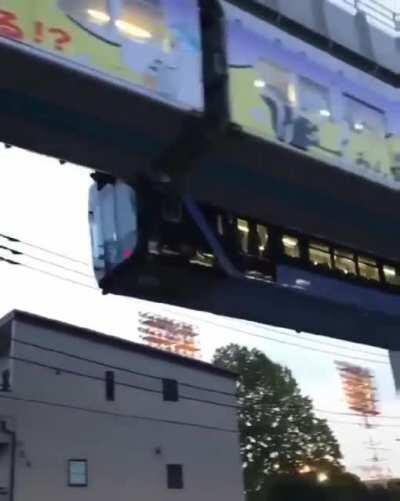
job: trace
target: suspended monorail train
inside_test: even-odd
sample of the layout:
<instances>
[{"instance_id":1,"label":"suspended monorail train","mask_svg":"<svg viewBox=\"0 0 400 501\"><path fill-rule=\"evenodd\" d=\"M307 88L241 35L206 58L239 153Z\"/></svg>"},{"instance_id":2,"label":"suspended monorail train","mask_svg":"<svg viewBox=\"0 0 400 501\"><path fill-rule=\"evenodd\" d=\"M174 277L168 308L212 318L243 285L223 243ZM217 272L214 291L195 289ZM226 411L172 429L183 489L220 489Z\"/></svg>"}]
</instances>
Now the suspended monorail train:
<instances>
[{"instance_id":1,"label":"suspended monorail train","mask_svg":"<svg viewBox=\"0 0 400 501\"><path fill-rule=\"evenodd\" d=\"M146 183L139 183L134 186L96 174L96 180L90 191L89 214L94 268L97 280L103 291L191 308L223 315L351 340L364 342L393 349L400 348L397 331L400 302L400 266L396 262L380 259L375 256L288 229L250 219L209 206L200 205L188 196L184 201Z\"/></svg>"}]
</instances>

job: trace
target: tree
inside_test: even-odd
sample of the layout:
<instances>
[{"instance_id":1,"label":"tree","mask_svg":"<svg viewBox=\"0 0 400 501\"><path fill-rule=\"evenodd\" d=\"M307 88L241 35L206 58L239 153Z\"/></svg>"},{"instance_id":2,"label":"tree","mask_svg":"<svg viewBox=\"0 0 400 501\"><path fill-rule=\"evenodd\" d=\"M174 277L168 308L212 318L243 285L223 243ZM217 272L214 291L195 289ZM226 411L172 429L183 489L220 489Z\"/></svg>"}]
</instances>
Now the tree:
<instances>
[{"instance_id":1,"label":"tree","mask_svg":"<svg viewBox=\"0 0 400 501\"><path fill-rule=\"evenodd\" d=\"M298 476L302 472L325 472L328 476L337 474L343 470L340 463L341 455L339 445L326 421L317 417L314 412L311 399L302 395L297 383L289 369L273 362L261 351L232 344L217 350L214 356L214 364L235 371L239 376L238 384L239 422L241 438L241 448L245 477L245 485L249 500L265 499L271 483L271 479L279 475L286 474Z\"/></svg>"}]
</instances>

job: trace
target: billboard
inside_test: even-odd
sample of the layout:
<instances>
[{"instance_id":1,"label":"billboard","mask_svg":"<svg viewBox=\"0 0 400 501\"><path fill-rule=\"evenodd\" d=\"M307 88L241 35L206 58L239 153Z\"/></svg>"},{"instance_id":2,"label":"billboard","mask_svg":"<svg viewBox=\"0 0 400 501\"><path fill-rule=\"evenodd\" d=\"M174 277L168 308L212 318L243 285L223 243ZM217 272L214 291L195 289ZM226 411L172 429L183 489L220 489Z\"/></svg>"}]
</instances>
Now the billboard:
<instances>
[{"instance_id":1,"label":"billboard","mask_svg":"<svg viewBox=\"0 0 400 501\"><path fill-rule=\"evenodd\" d=\"M184 109L203 110L200 26L197 0L90 0L0 0L0 35L57 60L66 64L129 87L136 91Z\"/></svg>"},{"instance_id":2,"label":"billboard","mask_svg":"<svg viewBox=\"0 0 400 501\"><path fill-rule=\"evenodd\" d=\"M399 110L396 103L397 91L385 84L293 37L274 26L223 1L226 23L231 120L248 133L266 140L280 143L352 173L362 176L395 189L400 189L400 149Z\"/></svg>"}]
</instances>

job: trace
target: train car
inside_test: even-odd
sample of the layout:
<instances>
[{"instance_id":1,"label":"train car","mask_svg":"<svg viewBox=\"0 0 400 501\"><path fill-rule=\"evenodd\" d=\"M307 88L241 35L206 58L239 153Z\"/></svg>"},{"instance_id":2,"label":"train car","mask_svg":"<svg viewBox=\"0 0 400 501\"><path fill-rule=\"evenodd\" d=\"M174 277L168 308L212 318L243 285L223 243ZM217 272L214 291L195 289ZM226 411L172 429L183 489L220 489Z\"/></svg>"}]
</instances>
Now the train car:
<instances>
[{"instance_id":1,"label":"train car","mask_svg":"<svg viewBox=\"0 0 400 501\"><path fill-rule=\"evenodd\" d=\"M156 301L242 319L374 345L393 350L400 350L397 332L400 301L400 263L380 259L374 256L286 229L224 211L214 207L197 205L192 199L173 198L161 188L157 189L145 183L139 183L134 187L117 180L97 176L90 192L89 217L91 231L94 269L99 284L104 292Z\"/></svg>"}]
</instances>

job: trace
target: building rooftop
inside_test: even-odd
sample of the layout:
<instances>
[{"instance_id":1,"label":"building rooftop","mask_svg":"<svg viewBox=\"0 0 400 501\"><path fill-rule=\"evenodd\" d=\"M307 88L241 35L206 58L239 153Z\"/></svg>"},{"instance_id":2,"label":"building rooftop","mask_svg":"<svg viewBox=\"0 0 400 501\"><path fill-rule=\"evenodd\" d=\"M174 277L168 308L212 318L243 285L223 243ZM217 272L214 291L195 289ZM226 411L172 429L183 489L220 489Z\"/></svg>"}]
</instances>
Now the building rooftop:
<instances>
[{"instance_id":1,"label":"building rooftop","mask_svg":"<svg viewBox=\"0 0 400 501\"><path fill-rule=\"evenodd\" d=\"M215 366L211 364L154 348L96 331L60 321L19 310L13 310L4 317L0 319L0 335L3 330L9 330L13 321L19 321L30 325L60 332L76 337L114 347L135 353L141 354L158 359L195 369L215 374L219 376L236 379L237 375L233 372L223 368Z\"/></svg>"}]
</instances>

